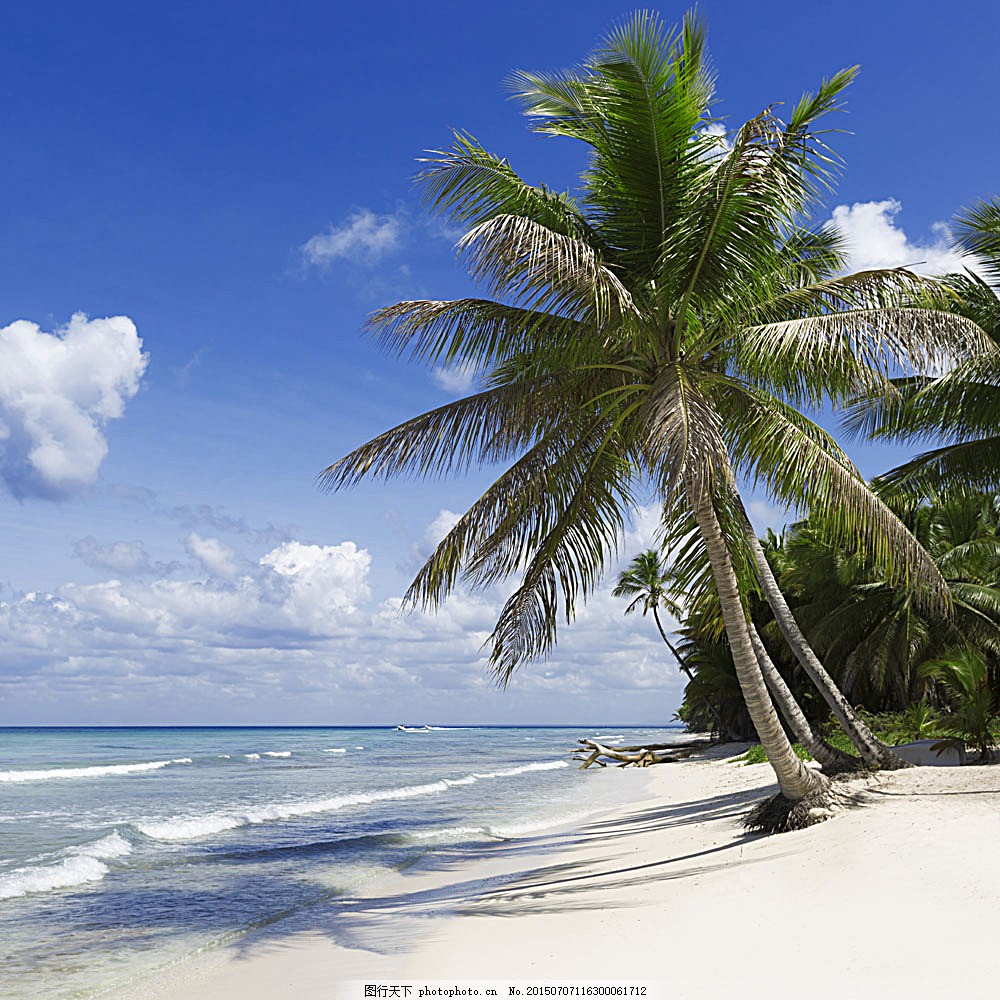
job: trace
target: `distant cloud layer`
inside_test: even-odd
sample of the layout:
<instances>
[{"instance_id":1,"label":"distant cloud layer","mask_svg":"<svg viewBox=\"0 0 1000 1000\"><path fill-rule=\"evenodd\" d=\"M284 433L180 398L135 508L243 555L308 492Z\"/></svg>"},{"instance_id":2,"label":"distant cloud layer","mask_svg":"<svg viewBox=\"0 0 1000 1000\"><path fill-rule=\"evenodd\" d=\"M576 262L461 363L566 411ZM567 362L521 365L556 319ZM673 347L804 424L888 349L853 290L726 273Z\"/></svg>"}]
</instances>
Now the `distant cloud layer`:
<instances>
[{"instance_id":1,"label":"distant cloud layer","mask_svg":"<svg viewBox=\"0 0 1000 1000\"><path fill-rule=\"evenodd\" d=\"M938 222L931 227L932 239L924 242L911 240L896 220L903 207L899 201L890 198L882 201L863 202L837 206L833 212L831 222L846 238L849 255L848 271L884 268L907 267L922 274L940 274L959 271L973 262L950 247L951 239L947 224Z\"/></svg>"},{"instance_id":2,"label":"distant cloud layer","mask_svg":"<svg viewBox=\"0 0 1000 1000\"><path fill-rule=\"evenodd\" d=\"M109 420L122 417L127 402L135 395L147 363L134 323L124 316L90 320L78 312L65 327L49 334L34 323L20 320L0 329L0 478L16 498L38 497L57 500L72 496L95 481L108 447L102 431Z\"/></svg>"},{"instance_id":3,"label":"distant cloud layer","mask_svg":"<svg viewBox=\"0 0 1000 1000\"><path fill-rule=\"evenodd\" d=\"M144 574L152 571L153 567L148 553L142 541L119 541L111 543L100 543L91 535L78 541L74 547L74 555L92 568L109 571L117 575L127 576Z\"/></svg>"},{"instance_id":4,"label":"distant cloud layer","mask_svg":"<svg viewBox=\"0 0 1000 1000\"><path fill-rule=\"evenodd\" d=\"M399 615L400 598L373 597L370 584L371 554L351 540L327 546L296 540L282 542L257 555L236 552L217 537L191 532L184 541L189 563L152 563L143 543L81 540L76 551L91 567L108 569L115 576L95 583L67 583L51 592L16 595L0 601L0 680L5 716L91 721L115 717L164 722L164 710L186 721L293 718L303 721L380 721L389 713L405 718L552 720L565 711L566 698L594 707L594 716L668 718L684 682L650 622L623 617L623 602L612 598L613 571L570 626L561 626L559 646L547 661L526 665L505 693L495 689L483 646L510 587L474 594L460 588L436 611ZM654 507L637 512L635 528L625 538L626 559L648 546L658 518ZM442 509L421 535L421 549L431 549L455 522L457 514ZM58 717L45 708L60 705Z\"/></svg>"},{"instance_id":5,"label":"distant cloud layer","mask_svg":"<svg viewBox=\"0 0 1000 1000\"><path fill-rule=\"evenodd\" d=\"M354 212L340 225L330 227L327 232L312 236L300 249L305 262L312 265L323 266L341 258L356 263L373 264L399 248L403 229L403 221L400 215L377 215L366 207Z\"/></svg>"}]
</instances>

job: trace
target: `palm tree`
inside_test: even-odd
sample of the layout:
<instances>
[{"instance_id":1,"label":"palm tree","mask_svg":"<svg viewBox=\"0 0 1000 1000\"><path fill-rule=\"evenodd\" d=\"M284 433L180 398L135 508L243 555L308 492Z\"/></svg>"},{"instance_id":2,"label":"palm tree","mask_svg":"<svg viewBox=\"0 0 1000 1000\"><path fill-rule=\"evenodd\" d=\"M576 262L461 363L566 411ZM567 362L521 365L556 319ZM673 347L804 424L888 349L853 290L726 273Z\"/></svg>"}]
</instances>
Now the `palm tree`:
<instances>
[{"instance_id":1,"label":"palm tree","mask_svg":"<svg viewBox=\"0 0 1000 1000\"><path fill-rule=\"evenodd\" d=\"M901 270L829 277L842 261L834 235L804 230L802 219L830 178L835 161L813 124L835 108L854 71L837 73L793 107L785 123L769 108L722 140L709 129L713 86L700 22L689 14L678 32L666 32L654 14L638 14L612 34L580 70L552 75L517 73L512 83L538 133L582 141L590 155L577 198L525 183L508 164L465 135L428 160L419 179L432 206L468 229L459 246L488 297L403 302L376 312L370 322L385 347L432 366L462 361L482 371L483 391L412 419L368 442L326 470L322 482L333 490L370 477L453 474L476 464L508 466L440 543L410 587L408 601L435 606L461 578L481 588L517 573L520 579L488 641L494 670L503 684L524 661L549 653L558 626L595 587L617 546L638 490L654 487L667 519L691 518L710 561L739 684L788 808L771 825L782 827L821 819L827 780L799 762L774 712L749 636L732 554L744 542L732 507L737 471L751 475L784 504L821 511L841 538L864 541L889 577L918 580L927 603L947 605L947 587L929 558L890 510L872 492L834 439L793 406L890 389L888 376L984 341L975 324L942 314L939 286Z\"/></svg>"},{"instance_id":2,"label":"palm tree","mask_svg":"<svg viewBox=\"0 0 1000 1000\"><path fill-rule=\"evenodd\" d=\"M694 682L695 678L683 655L670 640L659 616L659 609L662 605L676 618L683 612L678 601L685 596L677 587L677 581L671 571L662 565L659 552L649 549L633 558L627 569L620 573L618 582L612 592L613 597L633 598L625 610L626 616L641 607L644 616L651 611L660 636L689 682ZM711 700L706 705L713 718L715 729L720 733L724 732L722 718Z\"/></svg>"},{"instance_id":3,"label":"palm tree","mask_svg":"<svg viewBox=\"0 0 1000 1000\"><path fill-rule=\"evenodd\" d=\"M633 598L624 611L627 616L640 607L644 616L651 611L660 636L681 669L691 682L694 678L682 655L670 640L662 624L658 610L663 605L675 618L682 613L680 606L675 598L683 598L682 594L676 592L675 585L671 572L661 564L660 555L656 550L649 549L633 558L627 569L620 573L617 585L612 591L613 596L619 598Z\"/></svg>"},{"instance_id":4,"label":"palm tree","mask_svg":"<svg viewBox=\"0 0 1000 1000\"><path fill-rule=\"evenodd\" d=\"M873 436L913 442L944 437L946 443L928 450L874 481L881 494L926 498L944 491L1000 489L1000 362L995 351L962 359L938 379L899 379L900 393L893 397L862 398L852 406L847 424L852 430ZM1000 345L1000 297L996 291L1000 282L1000 197L978 202L956 216L955 247L973 255L983 276L972 271L948 276L947 281L956 296L950 308L973 319L995 342Z\"/></svg>"},{"instance_id":5,"label":"palm tree","mask_svg":"<svg viewBox=\"0 0 1000 1000\"><path fill-rule=\"evenodd\" d=\"M905 709L911 702L933 694L922 665L960 646L976 650L988 663L1000 658L1000 511L995 498L966 494L908 507L901 516L937 564L954 598L951 618L929 615L915 605L911 591L888 582L866 559L827 541L821 522L797 524L783 542L780 584L796 605L795 613L852 700L876 710Z\"/></svg>"}]
</instances>

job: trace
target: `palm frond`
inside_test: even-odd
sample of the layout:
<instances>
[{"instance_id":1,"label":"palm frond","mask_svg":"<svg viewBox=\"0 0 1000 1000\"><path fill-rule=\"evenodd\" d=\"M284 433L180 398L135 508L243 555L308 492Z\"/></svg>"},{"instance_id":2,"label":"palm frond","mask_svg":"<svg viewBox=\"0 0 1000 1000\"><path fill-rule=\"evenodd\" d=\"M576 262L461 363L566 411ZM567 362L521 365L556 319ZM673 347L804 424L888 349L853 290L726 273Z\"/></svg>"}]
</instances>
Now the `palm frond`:
<instances>
[{"instance_id":1,"label":"palm frond","mask_svg":"<svg viewBox=\"0 0 1000 1000\"><path fill-rule=\"evenodd\" d=\"M876 495L828 434L802 414L759 391L730 384L726 429L735 465L757 482L763 482L772 497L820 518L831 538L843 546L866 550L890 579L912 587L924 606L942 611L951 607L948 586L934 562L895 513Z\"/></svg>"},{"instance_id":2,"label":"palm frond","mask_svg":"<svg viewBox=\"0 0 1000 1000\"><path fill-rule=\"evenodd\" d=\"M567 354L591 336L589 328L581 322L545 311L525 309L488 299L464 298L450 301L420 300L400 302L376 311L368 320L368 326L386 352L406 354L412 359L429 364L449 364L460 361L480 367L499 364L519 354L542 348Z\"/></svg>"},{"instance_id":3,"label":"palm frond","mask_svg":"<svg viewBox=\"0 0 1000 1000\"><path fill-rule=\"evenodd\" d=\"M588 243L551 230L531 219L510 215L498 215L471 229L460 241L473 279L485 281L491 292L510 298L515 304L528 309L548 311L600 324L635 314L631 295L614 273L603 263Z\"/></svg>"},{"instance_id":4,"label":"palm frond","mask_svg":"<svg viewBox=\"0 0 1000 1000\"><path fill-rule=\"evenodd\" d=\"M531 186L517 174L506 160L486 151L473 137L465 133L454 132L454 146L449 150L430 151L433 155L420 159L425 166L416 177L425 199L431 208L471 228L498 215L516 215L531 218L555 232L594 243L600 238L569 194L558 193L543 185Z\"/></svg>"}]
</instances>

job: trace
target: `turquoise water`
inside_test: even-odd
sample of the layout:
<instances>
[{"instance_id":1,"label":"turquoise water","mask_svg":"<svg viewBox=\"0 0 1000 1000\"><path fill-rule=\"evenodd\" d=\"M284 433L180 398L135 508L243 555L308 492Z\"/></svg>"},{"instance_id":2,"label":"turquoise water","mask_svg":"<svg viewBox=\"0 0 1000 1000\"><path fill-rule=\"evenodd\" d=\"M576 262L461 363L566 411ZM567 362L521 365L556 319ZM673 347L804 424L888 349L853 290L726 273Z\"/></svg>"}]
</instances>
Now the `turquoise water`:
<instances>
[{"instance_id":1,"label":"turquoise water","mask_svg":"<svg viewBox=\"0 0 1000 1000\"><path fill-rule=\"evenodd\" d=\"M0 924L3 930L0 996L28 1000L94 996L258 927L303 913L386 873L415 864L436 850L487 846L606 808L623 792L612 771L577 771L566 752L580 735L627 743L668 741L671 731L642 729L417 727L409 733L385 728L214 728L0 729Z\"/></svg>"}]
</instances>

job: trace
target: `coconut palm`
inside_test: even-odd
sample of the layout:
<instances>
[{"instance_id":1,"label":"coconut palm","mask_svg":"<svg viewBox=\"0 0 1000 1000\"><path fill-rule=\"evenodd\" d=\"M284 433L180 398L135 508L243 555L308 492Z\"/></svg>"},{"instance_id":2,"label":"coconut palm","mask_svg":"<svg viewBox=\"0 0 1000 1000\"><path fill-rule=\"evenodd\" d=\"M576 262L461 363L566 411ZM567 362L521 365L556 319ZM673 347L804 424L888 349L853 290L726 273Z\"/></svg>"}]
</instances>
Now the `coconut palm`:
<instances>
[{"instance_id":1,"label":"coconut palm","mask_svg":"<svg viewBox=\"0 0 1000 1000\"><path fill-rule=\"evenodd\" d=\"M991 663L1000 658L1000 511L994 498L961 494L930 504L912 505L901 516L937 564L949 584L954 603L950 618L929 614L916 605L909 589L891 584L863 556L829 543L819 522L796 525L783 541L780 584L795 605L795 613L826 663L836 672L840 686L855 702L876 710L900 709L932 693L921 665L962 644L976 650Z\"/></svg>"},{"instance_id":2,"label":"coconut palm","mask_svg":"<svg viewBox=\"0 0 1000 1000\"><path fill-rule=\"evenodd\" d=\"M659 607L664 607L675 618L682 613L679 601L684 596L676 591L676 584L670 571L662 565L659 552L649 549L634 557L626 569L619 574L618 582L612 592L613 597L632 599L623 612L628 615L641 608L644 617L650 611L661 637L680 668L691 681L694 677L681 654L670 640L659 616Z\"/></svg>"},{"instance_id":3,"label":"coconut palm","mask_svg":"<svg viewBox=\"0 0 1000 1000\"><path fill-rule=\"evenodd\" d=\"M673 572L662 564L659 552L651 548L635 556L627 568L620 573L618 582L612 592L613 597L632 599L625 609L626 616L641 607L644 616L651 611L660 636L689 682L693 682L695 678L683 655L670 640L659 616L659 609L662 605L676 618L683 612L679 602L685 597ZM709 699L707 707L713 718L713 726L720 733L724 732L722 717Z\"/></svg>"},{"instance_id":4,"label":"coconut palm","mask_svg":"<svg viewBox=\"0 0 1000 1000\"><path fill-rule=\"evenodd\" d=\"M838 72L792 108L785 122L769 108L722 140L709 113L714 89L701 25L692 14L672 33L651 14L636 14L576 71L552 75L517 73L512 83L537 133L580 140L590 154L578 198L530 185L466 134L426 162L420 181L432 206L468 229L459 244L473 278L485 286L487 297L403 302L376 312L371 322L383 345L429 365L463 362L482 372L483 391L409 420L363 445L325 471L323 483L336 489L369 477L454 474L475 465L507 467L459 520L414 579L407 600L433 607L462 579L484 587L514 574L520 578L488 641L495 672L505 683L520 664L551 651L558 627L592 591L617 548L639 489L655 489L667 519L690 517L709 558L741 691L789 809L774 826L816 821L828 783L796 758L771 705L749 636L732 554L744 544L733 504L738 472L748 473L784 504L822 511L836 535L864 542L889 577L916 580L927 602L947 605L947 587L934 565L894 514L872 492L834 440L795 406L891 389L886 378L984 339L974 324L942 314L939 287L902 270L830 277L841 261L834 235L803 229L803 216L829 181L835 162L814 124L834 108L854 71Z\"/></svg>"},{"instance_id":5,"label":"coconut palm","mask_svg":"<svg viewBox=\"0 0 1000 1000\"><path fill-rule=\"evenodd\" d=\"M877 479L875 484L882 494L927 498L943 491L1000 489L1000 362L995 351L987 355L964 358L939 379L899 380L900 395L892 397L861 398L851 409L848 424L855 431L878 437L914 442L943 438L946 443L934 447ZM1000 282L1000 197L975 204L956 216L956 247L976 257L979 273L969 271L946 278L957 298L950 308L971 318L1000 345L1000 299L996 290Z\"/></svg>"}]
</instances>

